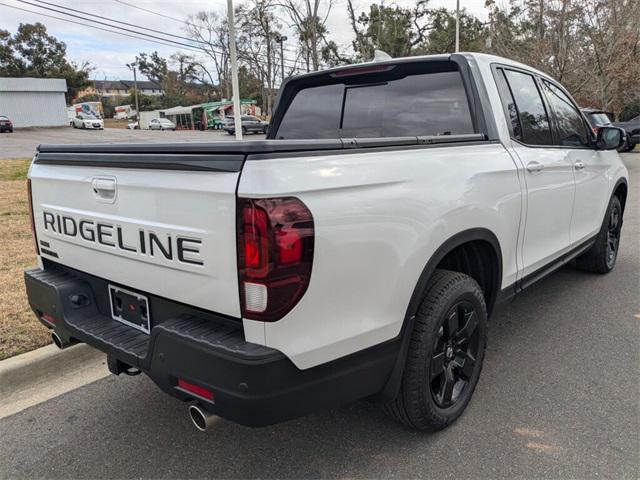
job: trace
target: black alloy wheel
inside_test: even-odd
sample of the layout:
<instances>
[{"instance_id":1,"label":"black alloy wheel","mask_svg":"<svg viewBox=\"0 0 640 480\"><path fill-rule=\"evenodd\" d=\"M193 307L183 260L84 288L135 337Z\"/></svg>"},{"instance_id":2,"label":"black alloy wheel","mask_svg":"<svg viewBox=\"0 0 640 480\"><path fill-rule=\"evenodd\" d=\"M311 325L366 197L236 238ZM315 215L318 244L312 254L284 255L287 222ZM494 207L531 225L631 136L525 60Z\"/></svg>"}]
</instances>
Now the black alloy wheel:
<instances>
[{"instance_id":1,"label":"black alloy wheel","mask_svg":"<svg viewBox=\"0 0 640 480\"><path fill-rule=\"evenodd\" d=\"M459 272L437 269L430 278L424 290L422 300L415 315L400 387L394 398L382 404L383 411L410 427L420 430L434 431L443 429L459 418L470 401L481 373L487 341L487 310L483 292L478 283L471 277Z\"/></svg>"},{"instance_id":2,"label":"black alloy wheel","mask_svg":"<svg viewBox=\"0 0 640 480\"><path fill-rule=\"evenodd\" d=\"M455 304L447 314L438 330L433 347L429 379L431 394L437 406L444 409L453 406L459 399L472 378L476 370L481 365L476 361L480 344L480 336L477 328L478 324L478 316L473 304L467 301L462 301Z\"/></svg>"}]
</instances>

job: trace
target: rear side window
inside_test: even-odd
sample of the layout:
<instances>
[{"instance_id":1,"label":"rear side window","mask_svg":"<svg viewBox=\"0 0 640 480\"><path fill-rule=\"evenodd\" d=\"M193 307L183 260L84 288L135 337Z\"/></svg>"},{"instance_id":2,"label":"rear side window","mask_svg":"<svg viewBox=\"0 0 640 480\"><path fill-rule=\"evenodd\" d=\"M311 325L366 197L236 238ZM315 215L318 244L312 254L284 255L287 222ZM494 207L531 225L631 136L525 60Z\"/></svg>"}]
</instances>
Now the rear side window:
<instances>
[{"instance_id":1,"label":"rear side window","mask_svg":"<svg viewBox=\"0 0 640 480\"><path fill-rule=\"evenodd\" d=\"M538 88L532 75L511 70L505 70L505 75L515 102L522 130L523 142L530 145L553 145L548 116Z\"/></svg>"},{"instance_id":2,"label":"rear side window","mask_svg":"<svg viewBox=\"0 0 640 480\"><path fill-rule=\"evenodd\" d=\"M346 85L342 83L301 89L293 99L284 115L276 136L280 139L344 138L366 138L466 134L475 133L466 93L460 73L455 71L415 74L376 83Z\"/></svg>"},{"instance_id":3,"label":"rear side window","mask_svg":"<svg viewBox=\"0 0 640 480\"><path fill-rule=\"evenodd\" d=\"M558 145L565 146L590 147L590 140L582 116L567 95L556 86L543 79L542 85L555 118L555 128L557 135Z\"/></svg>"},{"instance_id":4,"label":"rear side window","mask_svg":"<svg viewBox=\"0 0 640 480\"><path fill-rule=\"evenodd\" d=\"M515 101L511 93L502 69L497 69L496 74L496 82L499 92L510 132L511 137L521 141L523 141L523 137Z\"/></svg>"}]
</instances>

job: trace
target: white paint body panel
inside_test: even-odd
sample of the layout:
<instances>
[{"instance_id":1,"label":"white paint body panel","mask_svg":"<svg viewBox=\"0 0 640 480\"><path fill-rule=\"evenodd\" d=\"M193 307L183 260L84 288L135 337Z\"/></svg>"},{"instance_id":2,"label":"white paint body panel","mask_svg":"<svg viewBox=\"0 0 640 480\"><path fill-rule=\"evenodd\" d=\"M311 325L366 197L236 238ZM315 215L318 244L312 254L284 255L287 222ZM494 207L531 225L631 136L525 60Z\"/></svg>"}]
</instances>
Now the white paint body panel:
<instances>
[{"instance_id":1,"label":"white paint body panel","mask_svg":"<svg viewBox=\"0 0 640 480\"><path fill-rule=\"evenodd\" d=\"M503 145L491 144L410 149L384 152L365 152L282 159L246 161L240 181L238 195L249 197L296 196L304 202L313 214L315 226L315 251L310 285L305 295L289 314L279 321L264 324L264 339L258 330L246 339L282 350L299 368L306 368L335 359L392 338L399 334L411 295L426 263L440 245L457 233L474 228L488 229L496 235L501 244L503 260L503 287L515 282L517 273L516 256L522 197L516 166Z\"/></svg>"},{"instance_id":2,"label":"white paint body panel","mask_svg":"<svg viewBox=\"0 0 640 480\"><path fill-rule=\"evenodd\" d=\"M238 173L215 173L60 166L33 164L30 173L34 198L34 215L38 240L50 242L51 250L59 255L58 262L136 290L147 292L198 307L236 317L240 316L236 253L235 196ZM139 253L130 253L87 241L81 238L56 235L44 230L43 213L44 208L51 212L69 215L74 218L106 222L122 226L128 236L125 241L134 246L136 230L141 227L162 237L180 234L202 239L201 255L204 266L168 261L159 255L153 258ZM111 177L117 180L117 200L113 203L107 203L96 198L92 188L92 180L96 177Z\"/></svg>"}]
</instances>

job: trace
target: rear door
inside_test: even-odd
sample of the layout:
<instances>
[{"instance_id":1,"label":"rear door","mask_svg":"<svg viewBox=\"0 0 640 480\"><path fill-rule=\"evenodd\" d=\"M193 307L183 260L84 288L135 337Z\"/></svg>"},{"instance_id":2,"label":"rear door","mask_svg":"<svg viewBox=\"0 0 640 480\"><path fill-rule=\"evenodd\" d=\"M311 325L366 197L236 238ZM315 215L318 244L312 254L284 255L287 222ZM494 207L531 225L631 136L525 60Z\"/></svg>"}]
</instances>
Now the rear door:
<instances>
[{"instance_id":1,"label":"rear door","mask_svg":"<svg viewBox=\"0 0 640 480\"><path fill-rule=\"evenodd\" d=\"M527 194L527 202L525 228L522 248L523 276L531 274L550 263L567 250L570 244L570 230L575 190L572 159L567 156L565 151L554 146L550 117L533 73L505 67L496 69L495 76L511 132L512 140L512 148L520 160L523 169Z\"/></svg>"},{"instance_id":2,"label":"rear door","mask_svg":"<svg viewBox=\"0 0 640 480\"><path fill-rule=\"evenodd\" d=\"M572 245L576 245L595 235L599 230L603 219L604 211L608 203L609 182L606 173L608 168L611 164L611 156L618 153L611 151L596 151L592 144L590 131L578 109L567 93L558 85L546 79L542 79L540 83L545 96L553 113L555 137L557 148L563 151L573 166L575 182L575 197L570 236Z\"/></svg>"},{"instance_id":3,"label":"rear door","mask_svg":"<svg viewBox=\"0 0 640 480\"><path fill-rule=\"evenodd\" d=\"M237 276L236 245L235 192L243 157L239 155L136 154L56 152L48 152L38 153L30 172L32 186L36 234L42 257L108 280L118 286L149 293L208 310L236 317L240 316Z\"/></svg>"}]
</instances>

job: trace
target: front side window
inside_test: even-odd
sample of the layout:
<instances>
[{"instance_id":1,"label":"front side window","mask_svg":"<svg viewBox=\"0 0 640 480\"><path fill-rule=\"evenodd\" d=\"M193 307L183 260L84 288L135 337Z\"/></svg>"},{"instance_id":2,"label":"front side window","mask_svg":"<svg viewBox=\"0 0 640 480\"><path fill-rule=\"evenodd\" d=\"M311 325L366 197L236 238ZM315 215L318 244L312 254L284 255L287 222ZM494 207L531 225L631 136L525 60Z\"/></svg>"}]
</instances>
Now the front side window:
<instances>
[{"instance_id":1,"label":"front side window","mask_svg":"<svg viewBox=\"0 0 640 480\"><path fill-rule=\"evenodd\" d=\"M590 147L590 140L582 117L567 95L556 86L543 79L542 85L549 103L554 115L556 124L555 129L557 133L557 143L562 146Z\"/></svg>"},{"instance_id":2,"label":"front side window","mask_svg":"<svg viewBox=\"0 0 640 480\"><path fill-rule=\"evenodd\" d=\"M548 116L538 89L533 76L529 74L511 70L505 70L505 75L515 102L522 130L523 142L530 145L552 145L553 143Z\"/></svg>"},{"instance_id":3,"label":"front side window","mask_svg":"<svg viewBox=\"0 0 640 480\"><path fill-rule=\"evenodd\" d=\"M384 74L380 75L375 83L359 84L352 80L348 83L339 83L302 89L296 94L285 113L276 135L280 139L329 138L366 138L472 134L474 129L466 93L460 73L456 71L440 71L436 72L411 74L398 78L390 77L386 80Z\"/></svg>"}]
</instances>

